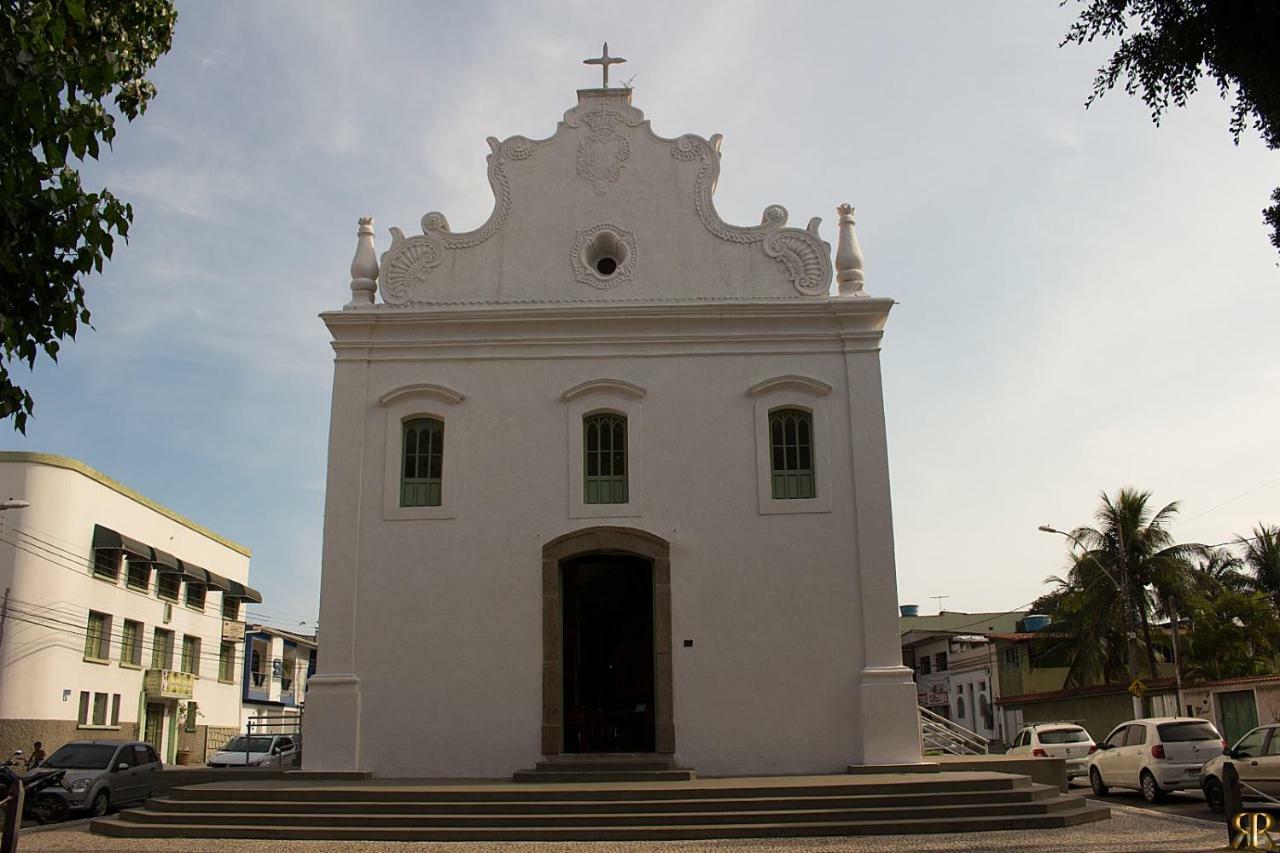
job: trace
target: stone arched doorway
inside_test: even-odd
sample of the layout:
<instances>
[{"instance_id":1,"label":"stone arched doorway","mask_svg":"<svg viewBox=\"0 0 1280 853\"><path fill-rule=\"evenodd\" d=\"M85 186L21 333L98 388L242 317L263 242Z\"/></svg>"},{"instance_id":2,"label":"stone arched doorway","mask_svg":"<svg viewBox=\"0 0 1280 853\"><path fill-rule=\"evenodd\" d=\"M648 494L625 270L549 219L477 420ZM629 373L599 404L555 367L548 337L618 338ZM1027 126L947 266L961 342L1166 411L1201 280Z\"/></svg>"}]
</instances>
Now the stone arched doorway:
<instances>
[{"instance_id":1,"label":"stone arched doorway","mask_svg":"<svg viewBox=\"0 0 1280 853\"><path fill-rule=\"evenodd\" d=\"M656 535L634 528L597 526L565 534L545 544L542 553L543 623L542 753L548 756L560 754L565 748L565 660L563 590L563 572L566 564L593 556L638 558L651 566L652 594L654 731L653 740L656 753L673 754L675 750L673 711L670 573L670 543Z\"/></svg>"}]
</instances>

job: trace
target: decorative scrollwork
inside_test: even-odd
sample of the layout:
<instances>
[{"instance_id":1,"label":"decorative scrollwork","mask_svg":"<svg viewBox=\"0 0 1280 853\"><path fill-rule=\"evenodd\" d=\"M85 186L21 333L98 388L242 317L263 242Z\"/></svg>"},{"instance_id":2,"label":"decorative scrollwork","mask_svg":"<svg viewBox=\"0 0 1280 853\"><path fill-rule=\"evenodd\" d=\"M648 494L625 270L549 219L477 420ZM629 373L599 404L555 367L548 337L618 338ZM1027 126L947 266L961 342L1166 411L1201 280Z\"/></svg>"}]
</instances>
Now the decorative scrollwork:
<instances>
[{"instance_id":1,"label":"decorative scrollwork","mask_svg":"<svg viewBox=\"0 0 1280 853\"><path fill-rule=\"evenodd\" d=\"M828 290L832 272L829 254L824 244L807 231L793 228L785 228L773 232L763 240L763 249L766 255L778 261L784 268L788 279L797 290L806 295L820 295Z\"/></svg>"},{"instance_id":2,"label":"decorative scrollwork","mask_svg":"<svg viewBox=\"0 0 1280 853\"><path fill-rule=\"evenodd\" d=\"M782 264L788 279L799 292L808 295L819 295L829 288L832 272L828 246L817 236L817 219L811 221L808 229L785 228L789 215L783 206L774 204L765 207L760 225L748 227L734 226L724 222L715 210L712 196L719 173L719 133L706 140L694 134L686 134L675 140L669 147L673 158L686 162L698 162L699 166L695 179L694 202L697 215L709 232L726 241L741 244L761 243L764 254Z\"/></svg>"},{"instance_id":3,"label":"decorative scrollwork","mask_svg":"<svg viewBox=\"0 0 1280 853\"><path fill-rule=\"evenodd\" d=\"M401 305L419 300L412 298L416 288L426 283L430 272L442 262L445 251L479 245L497 233L506 222L512 203L510 182L505 172L507 162L526 160L534 154L538 143L518 134L500 142L492 136L487 140L491 150L488 160L488 177L495 196L495 208L481 228L456 234L451 232L445 215L437 211L428 212L420 220L423 236L408 238L397 228L392 228L392 244L382 258L381 289L385 303Z\"/></svg>"},{"instance_id":4,"label":"decorative scrollwork","mask_svg":"<svg viewBox=\"0 0 1280 853\"><path fill-rule=\"evenodd\" d=\"M438 238L433 235L416 236L406 239L400 229L392 228L392 245L384 256L382 268L382 297L387 303L401 305L409 301L418 285L426 281L431 270L440 264L443 259L445 249Z\"/></svg>"}]
</instances>

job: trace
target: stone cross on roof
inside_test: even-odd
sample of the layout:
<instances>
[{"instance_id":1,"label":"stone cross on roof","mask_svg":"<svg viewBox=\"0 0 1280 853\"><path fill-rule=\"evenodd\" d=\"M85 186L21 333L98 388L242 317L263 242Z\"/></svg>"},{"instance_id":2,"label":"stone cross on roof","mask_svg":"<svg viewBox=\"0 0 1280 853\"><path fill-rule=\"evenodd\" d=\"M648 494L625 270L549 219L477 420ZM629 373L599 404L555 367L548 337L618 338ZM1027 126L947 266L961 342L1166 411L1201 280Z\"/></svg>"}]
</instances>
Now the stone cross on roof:
<instances>
[{"instance_id":1,"label":"stone cross on roof","mask_svg":"<svg viewBox=\"0 0 1280 853\"><path fill-rule=\"evenodd\" d=\"M590 58L583 61L583 64L594 64L602 66L603 76L603 83L602 88L609 88L609 65L626 62L625 58L610 57L608 53L608 46L606 41L603 45L602 56L597 58Z\"/></svg>"}]
</instances>

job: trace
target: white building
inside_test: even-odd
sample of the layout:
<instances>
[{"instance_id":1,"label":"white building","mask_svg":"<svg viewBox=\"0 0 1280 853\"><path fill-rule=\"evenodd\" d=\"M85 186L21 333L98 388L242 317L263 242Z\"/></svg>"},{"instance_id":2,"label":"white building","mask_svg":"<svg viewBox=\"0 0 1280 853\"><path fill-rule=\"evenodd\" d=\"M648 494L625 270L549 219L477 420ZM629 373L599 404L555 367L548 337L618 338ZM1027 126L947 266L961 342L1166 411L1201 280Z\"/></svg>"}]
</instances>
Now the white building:
<instances>
[{"instance_id":1,"label":"white building","mask_svg":"<svg viewBox=\"0 0 1280 853\"><path fill-rule=\"evenodd\" d=\"M106 737L143 739L155 744L166 762L173 763L179 750L190 751L194 762L203 762L207 736L239 727L242 603L262 599L247 585L250 551L171 511L76 460L48 454L0 452L0 496L30 502L28 507L0 513L0 722L0 749L28 749L39 739L49 753L69 740Z\"/></svg>"},{"instance_id":2,"label":"white building","mask_svg":"<svg viewBox=\"0 0 1280 853\"><path fill-rule=\"evenodd\" d=\"M307 681L316 664L316 635L305 635L266 625L250 624L245 632L241 731L263 732L297 734L300 728L305 701Z\"/></svg>"},{"instance_id":3,"label":"white building","mask_svg":"<svg viewBox=\"0 0 1280 853\"><path fill-rule=\"evenodd\" d=\"M787 227L785 209L770 204L758 225L739 227L721 221L712 199L720 167L720 137L660 137L631 103L631 89L584 89L550 139L489 139L488 175L497 201L491 217L475 231L455 231L438 211L424 215L420 236L398 231L378 264L371 220L361 220L349 309L323 314L336 350L324 533L321 615L326 634L307 700L305 767L364 770L385 776L500 776L564 752L662 753L706 774L840 772L848 765L920 761L912 672L901 665L879 348L892 299L866 297L850 207L840 208L837 296L830 250L813 219L805 229Z\"/></svg>"}]
</instances>

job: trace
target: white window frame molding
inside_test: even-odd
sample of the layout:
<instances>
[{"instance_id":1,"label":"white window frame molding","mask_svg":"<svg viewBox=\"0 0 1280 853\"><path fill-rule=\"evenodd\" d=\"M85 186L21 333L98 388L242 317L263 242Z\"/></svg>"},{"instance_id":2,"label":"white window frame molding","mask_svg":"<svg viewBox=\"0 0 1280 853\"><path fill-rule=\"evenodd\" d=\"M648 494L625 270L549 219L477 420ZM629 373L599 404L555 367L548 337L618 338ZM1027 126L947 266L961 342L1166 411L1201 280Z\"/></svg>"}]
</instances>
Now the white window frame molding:
<instances>
[{"instance_id":1,"label":"white window frame molding","mask_svg":"<svg viewBox=\"0 0 1280 853\"><path fill-rule=\"evenodd\" d=\"M455 518L463 487L458 471L458 441L464 432L465 408L461 404L465 398L461 393L441 385L422 383L397 388L382 395L378 401L385 411L386 425L383 519L388 521L411 520L438 520ZM444 451L442 463L441 501L440 506L400 507L400 493L403 458L403 423L418 418L434 418L444 423Z\"/></svg>"},{"instance_id":2,"label":"white window frame molding","mask_svg":"<svg viewBox=\"0 0 1280 853\"><path fill-rule=\"evenodd\" d=\"M755 419L758 513L762 515L781 514L831 513L830 432L827 398L832 386L816 378L796 375L785 375L764 380L748 388L747 394L755 399ZM794 408L810 412L813 419L815 497L807 499L773 499L772 494L772 474L770 454L769 414L778 408Z\"/></svg>"},{"instance_id":3,"label":"white window frame molding","mask_svg":"<svg viewBox=\"0 0 1280 853\"><path fill-rule=\"evenodd\" d=\"M645 389L635 384L615 379L596 379L573 386L560 394L566 410L568 489L568 518L633 518L643 515L643 489L644 435L641 400L646 393ZM583 424L585 416L605 412L623 415L627 420L627 475L628 499L627 503L587 504L584 500L585 483L584 474L585 438Z\"/></svg>"}]
</instances>

